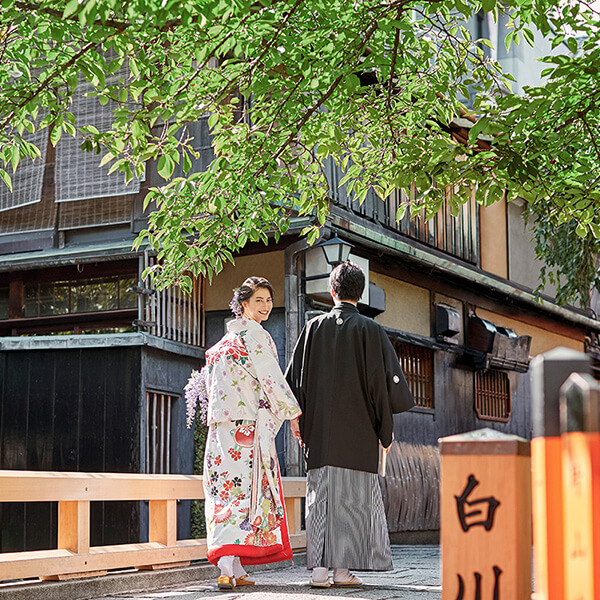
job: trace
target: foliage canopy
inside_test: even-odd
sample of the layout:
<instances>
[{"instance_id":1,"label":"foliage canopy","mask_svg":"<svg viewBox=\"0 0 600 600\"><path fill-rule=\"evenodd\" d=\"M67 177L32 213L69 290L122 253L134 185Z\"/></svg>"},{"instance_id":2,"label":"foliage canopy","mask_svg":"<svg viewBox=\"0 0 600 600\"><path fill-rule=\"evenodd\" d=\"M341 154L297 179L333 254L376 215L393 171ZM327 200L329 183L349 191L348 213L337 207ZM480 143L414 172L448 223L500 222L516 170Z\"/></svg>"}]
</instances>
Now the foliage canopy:
<instances>
[{"instance_id":1,"label":"foliage canopy","mask_svg":"<svg viewBox=\"0 0 600 600\"><path fill-rule=\"evenodd\" d=\"M0 18L0 177L7 183L21 160L39 153L26 134L47 126L53 144L63 135L81 135L83 149L108 152L107 159L128 178L141 173L147 160L155 160L166 185L152 190L146 200L156 208L142 237L159 250L164 266L156 275L160 284L190 284L183 272L211 274L249 241L267 240L268 232L285 233L291 214L314 215L314 224L305 233L314 240L328 213L330 193L323 166L331 159L344 170L349 189L360 203L371 187L383 198L415 181L419 194L410 209L431 215L442 205L445 187L452 186L454 211L476 190L482 204L520 195L528 201L530 214L548 227L569 227L592 254L599 250L600 142L596 136L599 126L600 20L592 5L554 0L226 0L134 0L123 4L113 0L2 0ZM489 40L473 39L464 25L480 11L509 14L507 43L532 42L534 29L551 38L563 53L548 59L547 84L519 96L510 92L511 79L488 54ZM207 171L173 179L176 164L188 173L193 151L184 124L208 113L217 157ZM99 102L114 107L114 123L108 132L76 120L71 110L72 95L83 79L93 86ZM479 117L465 144L452 137L449 124L459 115ZM552 267L568 278L578 266L561 260ZM585 283L572 289L565 302L585 292ZM106 82L125 65L129 75ZM548 247L542 234L538 248L543 256ZM481 139L494 140L482 150ZM593 268L588 283L596 281Z\"/></svg>"}]
</instances>

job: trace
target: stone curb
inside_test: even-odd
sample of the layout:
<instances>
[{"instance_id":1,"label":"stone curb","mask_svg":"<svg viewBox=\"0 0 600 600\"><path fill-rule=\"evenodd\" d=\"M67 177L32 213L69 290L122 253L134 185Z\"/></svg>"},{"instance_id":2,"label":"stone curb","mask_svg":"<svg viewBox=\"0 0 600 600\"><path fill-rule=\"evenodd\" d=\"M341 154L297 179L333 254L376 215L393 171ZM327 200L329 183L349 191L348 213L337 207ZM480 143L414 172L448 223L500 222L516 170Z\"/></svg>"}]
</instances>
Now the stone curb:
<instances>
[{"instance_id":1,"label":"stone curb","mask_svg":"<svg viewBox=\"0 0 600 600\"><path fill-rule=\"evenodd\" d=\"M41 581L37 580L27 583L3 584L0 588L0 600L80 600L122 593L135 593L147 591L155 591L159 588L199 581L207 581L217 577L218 569L210 563L202 561L186 567L171 568L154 571L141 571L137 570L110 572L105 576L58 581ZM248 572L288 568L294 565L306 565L306 553L296 553L293 561L251 566L247 568Z\"/></svg>"}]
</instances>

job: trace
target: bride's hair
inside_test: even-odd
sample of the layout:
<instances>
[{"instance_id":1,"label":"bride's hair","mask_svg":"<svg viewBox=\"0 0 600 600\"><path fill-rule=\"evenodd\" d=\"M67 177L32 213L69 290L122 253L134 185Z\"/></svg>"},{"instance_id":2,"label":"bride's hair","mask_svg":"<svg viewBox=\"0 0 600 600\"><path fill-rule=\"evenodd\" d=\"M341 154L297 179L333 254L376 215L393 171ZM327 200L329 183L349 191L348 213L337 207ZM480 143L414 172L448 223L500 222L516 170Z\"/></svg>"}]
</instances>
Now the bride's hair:
<instances>
[{"instance_id":1,"label":"bride's hair","mask_svg":"<svg viewBox=\"0 0 600 600\"><path fill-rule=\"evenodd\" d=\"M230 307L235 316L239 318L243 315L244 309L241 303L251 298L258 288L264 288L268 290L273 298L274 295L273 288L267 279L253 276L246 279L240 287L234 290L234 294L230 303Z\"/></svg>"}]
</instances>

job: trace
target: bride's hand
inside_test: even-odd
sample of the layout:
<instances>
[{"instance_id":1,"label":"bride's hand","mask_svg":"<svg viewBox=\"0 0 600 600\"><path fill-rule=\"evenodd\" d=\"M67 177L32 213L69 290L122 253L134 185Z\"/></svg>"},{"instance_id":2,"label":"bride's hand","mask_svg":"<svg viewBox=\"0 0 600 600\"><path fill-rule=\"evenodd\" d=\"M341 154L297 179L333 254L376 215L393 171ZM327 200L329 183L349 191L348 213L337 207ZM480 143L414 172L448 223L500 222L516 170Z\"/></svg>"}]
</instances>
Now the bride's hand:
<instances>
[{"instance_id":1,"label":"bride's hand","mask_svg":"<svg viewBox=\"0 0 600 600\"><path fill-rule=\"evenodd\" d=\"M290 421L290 426L293 437L297 439L300 446L303 446L303 442L301 438L298 418L291 420Z\"/></svg>"}]
</instances>

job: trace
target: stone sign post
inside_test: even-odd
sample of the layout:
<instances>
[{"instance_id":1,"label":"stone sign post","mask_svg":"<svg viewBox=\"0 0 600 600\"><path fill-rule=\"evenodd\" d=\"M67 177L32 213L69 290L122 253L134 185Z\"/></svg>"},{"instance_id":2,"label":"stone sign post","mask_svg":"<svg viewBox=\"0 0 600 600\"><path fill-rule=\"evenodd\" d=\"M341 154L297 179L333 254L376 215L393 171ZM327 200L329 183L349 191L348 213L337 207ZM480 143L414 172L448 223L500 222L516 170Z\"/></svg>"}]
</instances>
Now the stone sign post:
<instances>
[{"instance_id":1,"label":"stone sign post","mask_svg":"<svg viewBox=\"0 0 600 600\"><path fill-rule=\"evenodd\" d=\"M489 429L483 429L440 439L441 463L441 542L442 564L442 600L531 600L531 498L530 449L528 440Z\"/></svg>"},{"instance_id":2,"label":"stone sign post","mask_svg":"<svg viewBox=\"0 0 600 600\"><path fill-rule=\"evenodd\" d=\"M562 454L559 409L560 388L572 372L590 373L590 359L586 354L569 349L559 347L536 357L531 361L532 383L532 416L533 434L531 445L533 525L535 588L537 600L563 600L564 582L563 547Z\"/></svg>"}]
</instances>

